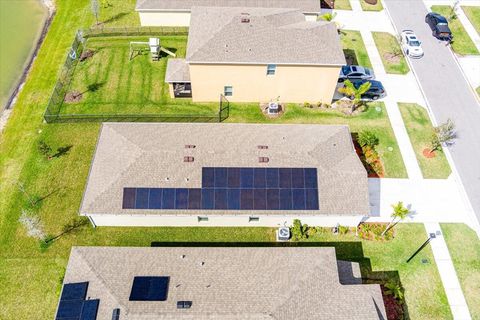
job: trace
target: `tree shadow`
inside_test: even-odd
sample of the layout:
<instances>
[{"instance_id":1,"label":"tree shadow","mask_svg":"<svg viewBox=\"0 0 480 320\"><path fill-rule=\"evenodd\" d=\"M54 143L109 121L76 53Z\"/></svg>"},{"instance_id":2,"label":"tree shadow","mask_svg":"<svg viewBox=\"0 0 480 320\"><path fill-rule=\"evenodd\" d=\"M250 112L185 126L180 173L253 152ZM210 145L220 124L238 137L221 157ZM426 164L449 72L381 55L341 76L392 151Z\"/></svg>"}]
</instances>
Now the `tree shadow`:
<instances>
[{"instance_id":1,"label":"tree shadow","mask_svg":"<svg viewBox=\"0 0 480 320\"><path fill-rule=\"evenodd\" d=\"M151 242L151 247L335 247L336 255L337 260L349 261L358 263L360 267L362 284L384 284L389 281L393 281L399 284L403 288L398 271L373 271L370 259L364 256L363 245L361 241L320 242L309 241L307 242ZM404 320L410 319L406 302L402 306L404 314ZM376 304L377 312L381 315L380 310Z\"/></svg>"},{"instance_id":2,"label":"tree shadow","mask_svg":"<svg viewBox=\"0 0 480 320\"><path fill-rule=\"evenodd\" d=\"M51 156L55 158L60 158L60 157L65 155L68 154L68 153L73 146L71 145L66 145L68 146L59 147L54 155Z\"/></svg>"},{"instance_id":3,"label":"tree shadow","mask_svg":"<svg viewBox=\"0 0 480 320\"><path fill-rule=\"evenodd\" d=\"M344 55L348 66L349 65L358 65L358 60L356 55L355 50L349 49L343 49Z\"/></svg>"},{"instance_id":4,"label":"tree shadow","mask_svg":"<svg viewBox=\"0 0 480 320\"><path fill-rule=\"evenodd\" d=\"M130 12L121 12L111 17L106 20L103 21L103 24L112 23L110 22L115 22L126 16L130 14Z\"/></svg>"}]
</instances>

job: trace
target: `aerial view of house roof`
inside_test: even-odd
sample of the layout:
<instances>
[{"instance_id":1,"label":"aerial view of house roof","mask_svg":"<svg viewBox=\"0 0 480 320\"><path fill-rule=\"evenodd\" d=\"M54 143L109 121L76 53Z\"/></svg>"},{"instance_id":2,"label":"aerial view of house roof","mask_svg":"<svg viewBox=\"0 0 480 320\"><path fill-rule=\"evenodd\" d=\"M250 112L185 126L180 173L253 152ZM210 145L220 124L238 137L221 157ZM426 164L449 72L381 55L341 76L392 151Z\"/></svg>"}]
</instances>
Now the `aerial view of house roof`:
<instances>
[{"instance_id":1,"label":"aerial view of house roof","mask_svg":"<svg viewBox=\"0 0 480 320\"><path fill-rule=\"evenodd\" d=\"M81 214L115 214L128 213L149 214L176 213L189 214L208 213L223 214L237 212L284 214L293 210L297 213L331 215L369 215L367 174L354 150L348 126L308 125L211 124L175 123L103 123L81 207Z\"/></svg>"},{"instance_id":2,"label":"aerial view of house roof","mask_svg":"<svg viewBox=\"0 0 480 320\"><path fill-rule=\"evenodd\" d=\"M288 0L138 0L136 6L136 11L189 11L194 6L221 7L252 7L275 8L297 8L306 13L316 13L320 12L320 1L316 0L294 0L296 1Z\"/></svg>"},{"instance_id":3,"label":"aerial view of house roof","mask_svg":"<svg viewBox=\"0 0 480 320\"><path fill-rule=\"evenodd\" d=\"M328 22L306 21L300 9L256 8L193 7L189 32L186 60L190 63L236 63L261 64L330 65L340 66L345 64L345 58L341 46L337 29L335 24Z\"/></svg>"},{"instance_id":4,"label":"aerial view of house roof","mask_svg":"<svg viewBox=\"0 0 480 320\"><path fill-rule=\"evenodd\" d=\"M64 278L64 285L57 313L57 319L69 312L88 308L90 313L98 315L88 319L112 319L112 314L119 314L119 319L243 319L360 319L365 320L386 318L380 286L376 284L364 284L342 285L339 279L339 272L334 248L242 247L161 247L154 248L142 247L73 247ZM74 309L72 301L76 301L80 308Z\"/></svg>"}]
</instances>

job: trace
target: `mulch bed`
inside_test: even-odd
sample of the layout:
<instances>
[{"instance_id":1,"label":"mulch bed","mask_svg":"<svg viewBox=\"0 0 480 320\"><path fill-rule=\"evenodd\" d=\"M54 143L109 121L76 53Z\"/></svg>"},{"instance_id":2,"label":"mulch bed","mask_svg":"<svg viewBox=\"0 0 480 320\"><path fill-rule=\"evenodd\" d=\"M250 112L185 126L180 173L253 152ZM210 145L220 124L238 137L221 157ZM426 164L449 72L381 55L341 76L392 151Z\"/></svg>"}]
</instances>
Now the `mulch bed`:
<instances>
[{"instance_id":1,"label":"mulch bed","mask_svg":"<svg viewBox=\"0 0 480 320\"><path fill-rule=\"evenodd\" d=\"M376 172L369 163L366 162L366 158L361 147L358 143L355 138L352 138L356 152L367 172L369 178L384 178L385 174L383 173L385 172L383 163L379 160L376 163L376 165L382 168L381 172Z\"/></svg>"},{"instance_id":2,"label":"mulch bed","mask_svg":"<svg viewBox=\"0 0 480 320\"><path fill-rule=\"evenodd\" d=\"M364 0L365 2L372 5L376 5L378 2L378 0Z\"/></svg>"},{"instance_id":3,"label":"mulch bed","mask_svg":"<svg viewBox=\"0 0 480 320\"><path fill-rule=\"evenodd\" d=\"M427 148L425 148L422 152L423 156L427 158L434 158L436 155L435 151L431 152L432 151Z\"/></svg>"},{"instance_id":4,"label":"mulch bed","mask_svg":"<svg viewBox=\"0 0 480 320\"><path fill-rule=\"evenodd\" d=\"M404 319L403 314L403 308L399 301L395 299L393 295L386 294L385 292L386 288L382 285L381 286L382 293L385 309L386 309L387 317L388 320L400 320Z\"/></svg>"},{"instance_id":5,"label":"mulch bed","mask_svg":"<svg viewBox=\"0 0 480 320\"><path fill-rule=\"evenodd\" d=\"M66 94L64 100L67 103L77 103L81 101L82 100L83 94L77 91L71 91Z\"/></svg>"}]
</instances>

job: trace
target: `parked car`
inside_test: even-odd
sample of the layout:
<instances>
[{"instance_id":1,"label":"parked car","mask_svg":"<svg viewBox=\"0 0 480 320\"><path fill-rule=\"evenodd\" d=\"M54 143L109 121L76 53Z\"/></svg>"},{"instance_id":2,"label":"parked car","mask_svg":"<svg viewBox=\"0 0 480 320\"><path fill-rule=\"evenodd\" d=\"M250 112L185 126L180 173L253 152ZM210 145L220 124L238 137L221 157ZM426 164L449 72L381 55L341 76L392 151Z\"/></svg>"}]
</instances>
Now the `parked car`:
<instances>
[{"instance_id":1,"label":"parked car","mask_svg":"<svg viewBox=\"0 0 480 320\"><path fill-rule=\"evenodd\" d=\"M360 86L366 82L370 82L372 84L371 85L368 91L362 95L362 100L375 100L386 97L386 92L381 82L380 81L372 80L358 80L356 81L351 81L354 86L358 89ZM353 97L349 97L349 98L353 100Z\"/></svg>"},{"instance_id":2,"label":"parked car","mask_svg":"<svg viewBox=\"0 0 480 320\"><path fill-rule=\"evenodd\" d=\"M341 72L340 73L338 82L343 82L348 79L353 81L356 80L366 80L375 79L374 71L370 69L365 67L354 65L346 65L341 68Z\"/></svg>"},{"instance_id":3,"label":"parked car","mask_svg":"<svg viewBox=\"0 0 480 320\"><path fill-rule=\"evenodd\" d=\"M429 25L432 31L433 36L440 40L448 41L452 41L453 37L450 28L449 28L447 19L438 13L431 12L427 14L425 18L425 22Z\"/></svg>"},{"instance_id":4,"label":"parked car","mask_svg":"<svg viewBox=\"0 0 480 320\"><path fill-rule=\"evenodd\" d=\"M401 34L401 41L402 49L404 50L405 54L413 58L419 58L423 57L424 53L424 52L421 46L421 42L420 42L415 34L412 30L403 30Z\"/></svg>"}]
</instances>

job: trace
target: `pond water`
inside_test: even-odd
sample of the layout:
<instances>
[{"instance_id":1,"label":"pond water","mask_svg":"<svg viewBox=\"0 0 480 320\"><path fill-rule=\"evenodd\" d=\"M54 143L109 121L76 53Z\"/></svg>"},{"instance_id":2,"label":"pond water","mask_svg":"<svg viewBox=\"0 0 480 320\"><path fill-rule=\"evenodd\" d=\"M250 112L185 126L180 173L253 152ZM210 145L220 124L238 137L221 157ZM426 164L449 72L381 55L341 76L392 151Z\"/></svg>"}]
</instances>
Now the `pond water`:
<instances>
[{"instance_id":1,"label":"pond water","mask_svg":"<svg viewBox=\"0 0 480 320\"><path fill-rule=\"evenodd\" d=\"M39 0L0 0L0 110L2 109L18 82L20 78L43 28L43 24L47 16L47 11Z\"/></svg>"}]
</instances>

